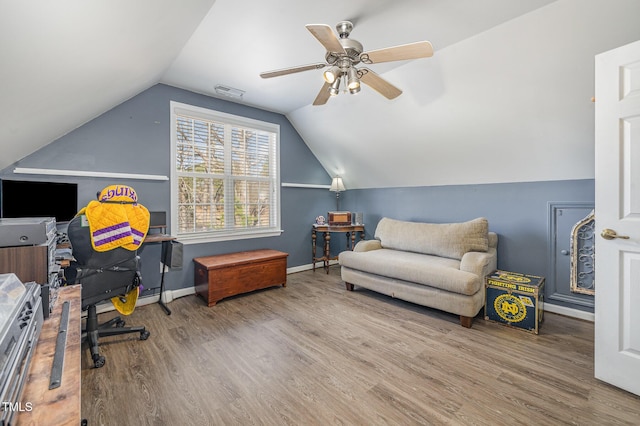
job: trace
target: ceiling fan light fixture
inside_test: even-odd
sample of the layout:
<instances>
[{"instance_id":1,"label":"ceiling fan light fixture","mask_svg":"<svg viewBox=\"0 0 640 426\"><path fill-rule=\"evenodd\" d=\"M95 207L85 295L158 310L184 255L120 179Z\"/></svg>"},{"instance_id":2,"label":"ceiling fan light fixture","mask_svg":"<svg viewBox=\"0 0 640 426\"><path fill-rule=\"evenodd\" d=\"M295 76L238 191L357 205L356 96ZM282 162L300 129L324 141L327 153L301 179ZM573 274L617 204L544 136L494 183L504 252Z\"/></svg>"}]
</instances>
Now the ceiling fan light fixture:
<instances>
[{"instance_id":1,"label":"ceiling fan light fixture","mask_svg":"<svg viewBox=\"0 0 640 426\"><path fill-rule=\"evenodd\" d=\"M339 94L339 89L340 85L341 77L340 77L336 79L335 80L331 85L329 89L330 94L331 96L335 96Z\"/></svg>"},{"instance_id":2,"label":"ceiling fan light fixture","mask_svg":"<svg viewBox=\"0 0 640 426\"><path fill-rule=\"evenodd\" d=\"M352 94L360 91L360 82L358 78L357 71L354 67L350 67L347 72L347 87Z\"/></svg>"},{"instance_id":3,"label":"ceiling fan light fixture","mask_svg":"<svg viewBox=\"0 0 640 426\"><path fill-rule=\"evenodd\" d=\"M410 60L429 57L433 56L433 47L429 41L421 41L379 49L365 51L362 44L358 41L350 38L350 34L353 29L353 23L348 21L341 21L336 26L338 37L329 25L321 24L309 24L304 27L316 38L325 49L325 62L317 63L264 72L260 73L260 78L271 78L310 70L327 69L323 73L324 83L313 102L314 106L325 105L330 97L339 94L341 85L343 93L357 94L361 89L361 83L370 87L389 100L394 99L402 94L402 90L394 86L372 70L366 67L354 68L362 64L368 65L388 62Z\"/></svg>"},{"instance_id":4,"label":"ceiling fan light fixture","mask_svg":"<svg viewBox=\"0 0 640 426\"><path fill-rule=\"evenodd\" d=\"M341 74L341 72L340 68L334 65L323 73L324 80L329 84L333 84L337 79L338 81Z\"/></svg>"}]
</instances>

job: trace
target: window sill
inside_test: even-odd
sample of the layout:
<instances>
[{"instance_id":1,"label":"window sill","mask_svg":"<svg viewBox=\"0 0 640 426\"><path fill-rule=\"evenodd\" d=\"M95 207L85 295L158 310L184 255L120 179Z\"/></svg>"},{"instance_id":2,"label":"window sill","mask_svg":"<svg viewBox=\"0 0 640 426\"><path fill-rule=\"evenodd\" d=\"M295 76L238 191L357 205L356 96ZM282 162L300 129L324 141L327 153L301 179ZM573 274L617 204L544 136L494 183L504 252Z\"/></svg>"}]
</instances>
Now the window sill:
<instances>
[{"instance_id":1,"label":"window sill","mask_svg":"<svg viewBox=\"0 0 640 426\"><path fill-rule=\"evenodd\" d=\"M284 230L266 230L262 231L239 232L220 234L182 234L177 236L177 240L186 245L227 241L238 240L280 236Z\"/></svg>"}]
</instances>

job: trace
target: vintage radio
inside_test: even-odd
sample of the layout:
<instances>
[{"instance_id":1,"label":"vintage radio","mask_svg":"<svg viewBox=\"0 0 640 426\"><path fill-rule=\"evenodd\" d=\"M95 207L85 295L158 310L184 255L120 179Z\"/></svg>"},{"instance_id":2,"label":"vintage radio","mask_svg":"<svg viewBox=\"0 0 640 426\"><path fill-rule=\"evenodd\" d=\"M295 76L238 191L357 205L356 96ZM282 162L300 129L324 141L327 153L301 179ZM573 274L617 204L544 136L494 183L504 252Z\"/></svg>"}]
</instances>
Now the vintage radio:
<instances>
[{"instance_id":1,"label":"vintage radio","mask_svg":"<svg viewBox=\"0 0 640 426\"><path fill-rule=\"evenodd\" d=\"M328 222L329 226L343 226L352 224L352 217L351 212L341 211L335 211L333 212L328 212Z\"/></svg>"},{"instance_id":2,"label":"vintage radio","mask_svg":"<svg viewBox=\"0 0 640 426\"><path fill-rule=\"evenodd\" d=\"M543 319L543 300L545 279L541 277L511 272L496 270L485 278L486 297L485 312L485 319L539 334L539 326Z\"/></svg>"},{"instance_id":3,"label":"vintage radio","mask_svg":"<svg viewBox=\"0 0 640 426\"><path fill-rule=\"evenodd\" d=\"M41 217L22 217L20 218L4 218L0 219L0 247L25 246L45 244L52 238L56 236L56 223L55 218L51 217L47 218Z\"/></svg>"}]
</instances>

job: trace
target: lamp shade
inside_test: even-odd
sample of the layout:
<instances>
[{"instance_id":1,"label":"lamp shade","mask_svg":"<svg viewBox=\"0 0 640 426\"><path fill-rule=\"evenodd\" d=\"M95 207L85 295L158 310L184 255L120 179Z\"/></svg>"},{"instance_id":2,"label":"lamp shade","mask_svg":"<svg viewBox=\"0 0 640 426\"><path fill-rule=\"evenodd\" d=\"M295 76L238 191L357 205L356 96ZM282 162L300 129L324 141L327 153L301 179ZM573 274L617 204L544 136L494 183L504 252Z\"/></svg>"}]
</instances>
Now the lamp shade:
<instances>
[{"instance_id":1,"label":"lamp shade","mask_svg":"<svg viewBox=\"0 0 640 426\"><path fill-rule=\"evenodd\" d=\"M341 177L334 177L331 184L330 189L330 191L334 192L338 192L345 191L345 188Z\"/></svg>"}]
</instances>

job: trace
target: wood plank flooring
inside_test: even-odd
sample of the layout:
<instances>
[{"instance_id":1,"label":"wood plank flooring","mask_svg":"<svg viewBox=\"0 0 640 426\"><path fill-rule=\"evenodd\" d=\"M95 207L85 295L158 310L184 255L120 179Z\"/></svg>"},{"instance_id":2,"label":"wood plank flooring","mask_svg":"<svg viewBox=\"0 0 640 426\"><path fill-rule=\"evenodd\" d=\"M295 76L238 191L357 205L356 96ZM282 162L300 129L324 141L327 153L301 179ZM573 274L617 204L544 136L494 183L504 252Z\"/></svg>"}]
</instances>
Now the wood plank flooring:
<instances>
[{"instance_id":1,"label":"wood plank flooring","mask_svg":"<svg viewBox=\"0 0 640 426\"><path fill-rule=\"evenodd\" d=\"M197 295L177 299L169 305L173 313L168 317L158 305L142 306L125 319L129 325L145 325L152 333L148 341L138 341L134 336L102 338L101 349L107 364L101 369L93 369L88 349L82 348L82 415L90 425L435 425L640 425L640 398L593 378L593 323L547 313L539 336L476 318L471 329L459 326L459 317L396 300L362 289L347 293L336 266L327 275L321 270L289 274L287 288L276 287L224 300L209 309ZM113 316L110 312L100 316L101 321Z\"/></svg>"}]
</instances>

